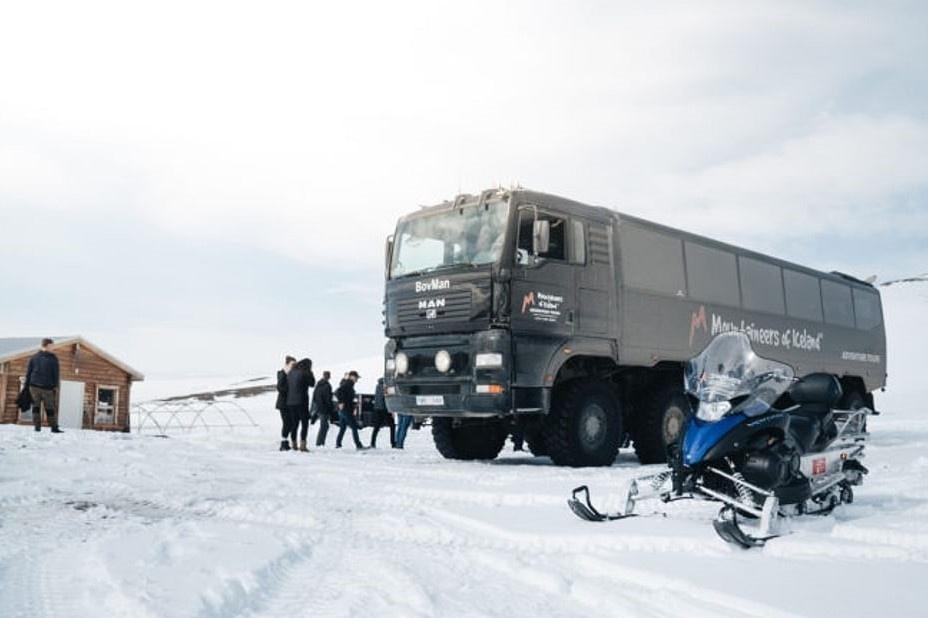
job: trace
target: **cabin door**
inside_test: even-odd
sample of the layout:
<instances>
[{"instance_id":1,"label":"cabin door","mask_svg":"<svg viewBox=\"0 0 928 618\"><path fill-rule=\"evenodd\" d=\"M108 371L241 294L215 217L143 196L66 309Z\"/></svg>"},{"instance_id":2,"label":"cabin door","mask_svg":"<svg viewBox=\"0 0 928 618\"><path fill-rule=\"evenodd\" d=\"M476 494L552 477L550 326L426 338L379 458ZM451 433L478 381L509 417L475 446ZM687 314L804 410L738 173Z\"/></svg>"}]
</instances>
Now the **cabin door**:
<instances>
[{"instance_id":1,"label":"cabin door","mask_svg":"<svg viewBox=\"0 0 928 618\"><path fill-rule=\"evenodd\" d=\"M69 381L61 381L60 388L58 419L59 426L63 428L79 429L83 428L85 384L83 382Z\"/></svg>"}]
</instances>

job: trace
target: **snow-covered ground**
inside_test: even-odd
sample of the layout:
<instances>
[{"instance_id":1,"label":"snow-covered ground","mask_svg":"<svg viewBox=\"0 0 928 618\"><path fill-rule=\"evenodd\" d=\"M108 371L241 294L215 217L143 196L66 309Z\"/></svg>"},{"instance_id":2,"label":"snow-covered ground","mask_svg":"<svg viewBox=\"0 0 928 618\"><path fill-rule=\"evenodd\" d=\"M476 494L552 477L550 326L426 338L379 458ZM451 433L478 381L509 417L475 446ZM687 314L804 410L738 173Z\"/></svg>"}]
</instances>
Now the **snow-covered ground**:
<instances>
[{"instance_id":1,"label":"snow-covered ground","mask_svg":"<svg viewBox=\"0 0 928 618\"><path fill-rule=\"evenodd\" d=\"M750 553L734 549L718 539L709 523L717 507L693 502L663 506L653 515L610 524L589 524L574 517L564 503L571 487L587 482L601 498L644 470L624 451L613 468L572 470L552 467L547 459L508 453L492 463L449 462L435 454L428 431L411 432L406 451L315 450L309 454L275 452L277 421L270 394L242 401L262 428L231 433L214 431L170 438L72 431L58 437L12 426L0 426L0 616L712 616L919 616L928 609L928 416L923 409L924 380L918 361L928 348L928 283L914 282L883 288L890 342L890 390L877 399L884 414L871 420L870 475L853 505L843 507L833 516L794 524L793 533Z\"/></svg>"}]
</instances>

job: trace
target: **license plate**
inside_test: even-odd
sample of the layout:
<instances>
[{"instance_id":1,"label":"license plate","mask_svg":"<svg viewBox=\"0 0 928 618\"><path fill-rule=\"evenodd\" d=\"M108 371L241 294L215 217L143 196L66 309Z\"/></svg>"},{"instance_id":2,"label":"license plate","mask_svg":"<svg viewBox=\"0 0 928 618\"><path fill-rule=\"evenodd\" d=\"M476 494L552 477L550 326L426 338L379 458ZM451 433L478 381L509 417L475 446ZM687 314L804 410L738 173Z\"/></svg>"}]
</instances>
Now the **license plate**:
<instances>
[{"instance_id":1,"label":"license plate","mask_svg":"<svg viewBox=\"0 0 928 618\"><path fill-rule=\"evenodd\" d=\"M444 400L443 396L439 395L428 395L424 396L416 396L416 406L444 406Z\"/></svg>"}]
</instances>

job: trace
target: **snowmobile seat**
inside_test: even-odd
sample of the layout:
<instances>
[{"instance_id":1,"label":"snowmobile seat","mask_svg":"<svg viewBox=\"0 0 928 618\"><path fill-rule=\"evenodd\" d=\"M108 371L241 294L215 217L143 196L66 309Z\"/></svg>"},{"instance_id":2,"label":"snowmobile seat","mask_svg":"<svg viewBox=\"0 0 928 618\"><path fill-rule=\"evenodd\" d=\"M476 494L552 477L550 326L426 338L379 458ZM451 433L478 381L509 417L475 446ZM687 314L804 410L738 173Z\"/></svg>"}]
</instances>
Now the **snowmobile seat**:
<instances>
[{"instance_id":1,"label":"snowmobile seat","mask_svg":"<svg viewBox=\"0 0 928 618\"><path fill-rule=\"evenodd\" d=\"M798 404L798 408L791 413L818 417L823 418L830 412L840 399L843 393L840 383L834 375L822 373L812 373L792 385L788 392L790 397L794 403Z\"/></svg>"},{"instance_id":2,"label":"snowmobile seat","mask_svg":"<svg viewBox=\"0 0 928 618\"><path fill-rule=\"evenodd\" d=\"M832 374L814 373L803 378L789 389L789 395L797 407L790 410L790 418L789 431L802 452L808 452L830 435L834 424L832 410L842 396L840 382Z\"/></svg>"}]
</instances>

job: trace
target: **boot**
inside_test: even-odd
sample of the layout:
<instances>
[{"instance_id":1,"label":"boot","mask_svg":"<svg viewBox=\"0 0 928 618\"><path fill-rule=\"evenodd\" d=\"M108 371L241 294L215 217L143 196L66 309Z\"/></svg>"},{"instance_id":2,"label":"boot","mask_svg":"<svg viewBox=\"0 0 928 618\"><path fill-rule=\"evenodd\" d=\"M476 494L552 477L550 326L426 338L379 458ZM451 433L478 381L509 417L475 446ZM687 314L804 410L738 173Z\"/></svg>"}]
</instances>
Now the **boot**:
<instances>
[{"instance_id":1,"label":"boot","mask_svg":"<svg viewBox=\"0 0 928 618\"><path fill-rule=\"evenodd\" d=\"M280 446L279 450L282 451L288 451L291 449L287 440L282 440Z\"/></svg>"},{"instance_id":2,"label":"boot","mask_svg":"<svg viewBox=\"0 0 928 618\"><path fill-rule=\"evenodd\" d=\"M295 451L299 450L298 444L296 439L294 437L291 441L290 448Z\"/></svg>"},{"instance_id":3,"label":"boot","mask_svg":"<svg viewBox=\"0 0 928 618\"><path fill-rule=\"evenodd\" d=\"M305 440L301 440L300 442L299 449L302 452L308 452L308 450L307 445Z\"/></svg>"},{"instance_id":4,"label":"boot","mask_svg":"<svg viewBox=\"0 0 928 618\"><path fill-rule=\"evenodd\" d=\"M39 425L35 425L34 428L35 431L37 432L41 432L41 426Z\"/></svg>"},{"instance_id":5,"label":"boot","mask_svg":"<svg viewBox=\"0 0 928 618\"><path fill-rule=\"evenodd\" d=\"M63 431L56 425L51 428L51 432L54 433L63 433Z\"/></svg>"}]
</instances>

